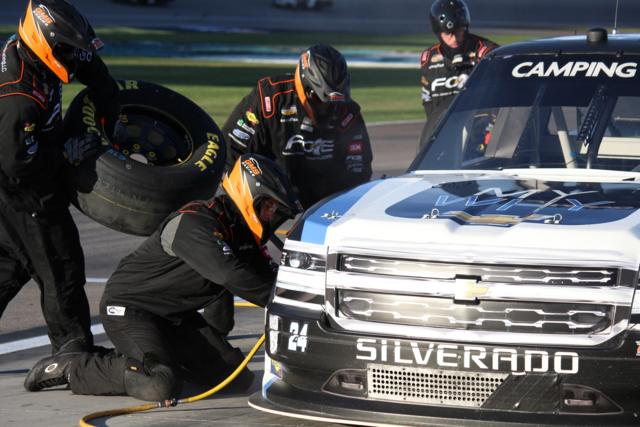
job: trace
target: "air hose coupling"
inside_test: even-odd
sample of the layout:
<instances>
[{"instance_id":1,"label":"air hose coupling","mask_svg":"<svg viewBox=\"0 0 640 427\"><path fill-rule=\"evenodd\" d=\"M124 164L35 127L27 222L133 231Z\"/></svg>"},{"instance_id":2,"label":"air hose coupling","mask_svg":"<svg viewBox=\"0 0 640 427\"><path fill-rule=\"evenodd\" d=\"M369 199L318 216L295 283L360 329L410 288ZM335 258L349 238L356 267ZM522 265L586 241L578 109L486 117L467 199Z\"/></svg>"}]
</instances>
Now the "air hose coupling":
<instances>
[{"instance_id":1,"label":"air hose coupling","mask_svg":"<svg viewBox=\"0 0 640 427\"><path fill-rule=\"evenodd\" d=\"M174 398L167 400L165 400L164 405L166 408L173 407L177 406L179 402Z\"/></svg>"}]
</instances>

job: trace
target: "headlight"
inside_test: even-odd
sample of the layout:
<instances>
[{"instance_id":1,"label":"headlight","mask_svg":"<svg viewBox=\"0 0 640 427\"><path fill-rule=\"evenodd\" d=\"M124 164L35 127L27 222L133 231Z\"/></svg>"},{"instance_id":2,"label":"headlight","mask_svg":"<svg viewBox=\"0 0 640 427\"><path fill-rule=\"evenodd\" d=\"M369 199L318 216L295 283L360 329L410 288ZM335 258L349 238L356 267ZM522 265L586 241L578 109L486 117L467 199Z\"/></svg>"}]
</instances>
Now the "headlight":
<instances>
[{"instance_id":1,"label":"headlight","mask_svg":"<svg viewBox=\"0 0 640 427\"><path fill-rule=\"evenodd\" d=\"M270 314L268 323L269 329L269 345L271 354L276 354L278 350L279 344L279 340L282 323L282 321L280 317L276 315Z\"/></svg>"},{"instance_id":2,"label":"headlight","mask_svg":"<svg viewBox=\"0 0 640 427\"><path fill-rule=\"evenodd\" d=\"M311 271L324 272L326 271L326 256L306 253L288 250L285 249L282 253L281 258L281 266L283 266Z\"/></svg>"},{"instance_id":3,"label":"headlight","mask_svg":"<svg viewBox=\"0 0 640 427\"><path fill-rule=\"evenodd\" d=\"M327 261L326 254L318 253L311 253L302 248L302 252L285 248L282 252L281 261L275 288L273 302L301 307L318 311L323 310L325 289L325 281ZM326 247L321 249L326 253Z\"/></svg>"}]
</instances>

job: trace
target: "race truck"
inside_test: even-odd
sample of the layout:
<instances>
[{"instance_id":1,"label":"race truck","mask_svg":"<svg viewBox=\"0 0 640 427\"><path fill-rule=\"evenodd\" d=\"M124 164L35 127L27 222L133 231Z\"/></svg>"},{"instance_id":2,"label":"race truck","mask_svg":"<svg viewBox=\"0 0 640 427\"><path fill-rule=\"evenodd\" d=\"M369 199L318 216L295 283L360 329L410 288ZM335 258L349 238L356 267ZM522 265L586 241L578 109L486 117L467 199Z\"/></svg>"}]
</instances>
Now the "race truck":
<instances>
[{"instance_id":1,"label":"race truck","mask_svg":"<svg viewBox=\"0 0 640 427\"><path fill-rule=\"evenodd\" d=\"M289 416L357 425L440 425L463 426L550 425L640 425L640 298L638 288L640 253L640 35L608 35L604 29L592 29L585 35L522 42L500 48L481 60L405 175L371 182L330 197L311 207L287 235L276 285L266 312L266 354L262 390L249 399L256 409ZM358 145L349 148L357 155Z\"/></svg>"}]
</instances>

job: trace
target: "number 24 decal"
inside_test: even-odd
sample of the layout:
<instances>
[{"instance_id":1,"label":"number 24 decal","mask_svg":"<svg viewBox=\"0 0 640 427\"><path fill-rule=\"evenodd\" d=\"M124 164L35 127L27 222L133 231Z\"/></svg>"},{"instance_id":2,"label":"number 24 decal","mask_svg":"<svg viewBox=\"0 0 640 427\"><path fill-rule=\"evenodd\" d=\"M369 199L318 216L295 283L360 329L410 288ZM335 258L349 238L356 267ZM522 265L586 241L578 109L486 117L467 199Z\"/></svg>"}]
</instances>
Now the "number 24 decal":
<instances>
[{"instance_id":1,"label":"number 24 decal","mask_svg":"<svg viewBox=\"0 0 640 427\"><path fill-rule=\"evenodd\" d=\"M298 348L304 353L306 349L307 343L307 337L308 323L304 323L301 330L298 322L291 322L289 331L291 334L288 344L288 350L296 352Z\"/></svg>"}]
</instances>

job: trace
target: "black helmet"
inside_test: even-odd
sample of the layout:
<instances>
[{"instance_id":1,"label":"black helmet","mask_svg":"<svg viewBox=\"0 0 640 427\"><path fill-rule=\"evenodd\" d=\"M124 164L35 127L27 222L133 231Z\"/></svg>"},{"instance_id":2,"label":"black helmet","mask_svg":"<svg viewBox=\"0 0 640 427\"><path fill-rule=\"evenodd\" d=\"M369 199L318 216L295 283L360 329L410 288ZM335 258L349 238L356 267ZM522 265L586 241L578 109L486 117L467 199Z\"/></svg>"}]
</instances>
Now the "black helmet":
<instances>
[{"instance_id":1,"label":"black helmet","mask_svg":"<svg viewBox=\"0 0 640 427\"><path fill-rule=\"evenodd\" d=\"M288 219L293 219L298 214L304 211L283 169L273 161L261 155L248 153L241 156L236 162L232 170L226 173L222 183L222 187L232 200L243 216L259 245L264 245L271 234L271 230L277 227ZM280 204L269 227L265 227L259 219L260 204L263 200L272 198L278 200Z\"/></svg>"},{"instance_id":2,"label":"black helmet","mask_svg":"<svg viewBox=\"0 0 640 427\"><path fill-rule=\"evenodd\" d=\"M432 6L430 10L430 22L432 31L438 35L442 32L454 31L462 27L468 27L470 24L470 15L467 5L461 0L437 0Z\"/></svg>"},{"instance_id":3,"label":"black helmet","mask_svg":"<svg viewBox=\"0 0 640 427\"><path fill-rule=\"evenodd\" d=\"M346 61L340 52L326 44L319 44L311 47L301 55L295 75L295 85L297 94L303 106L317 128L323 129L328 124L338 103L346 103L351 102L350 93L350 77ZM321 117L310 98L312 96L320 102L333 104L331 109Z\"/></svg>"},{"instance_id":4,"label":"black helmet","mask_svg":"<svg viewBox=\"0 0 640 427\"><path fill-rule=\"evenodd\" d=\"M104 47L86 18L75 6L65 0L39 0L34 4L31 0L24 17L20 22L19 29L20 38L28 47L43 63L65 83L69 83L73 78L77 68L77 59L67 60L64 56L65 54L74 53L75 49L88 52L96 52Z\"/></svg>"}]
</instances>

